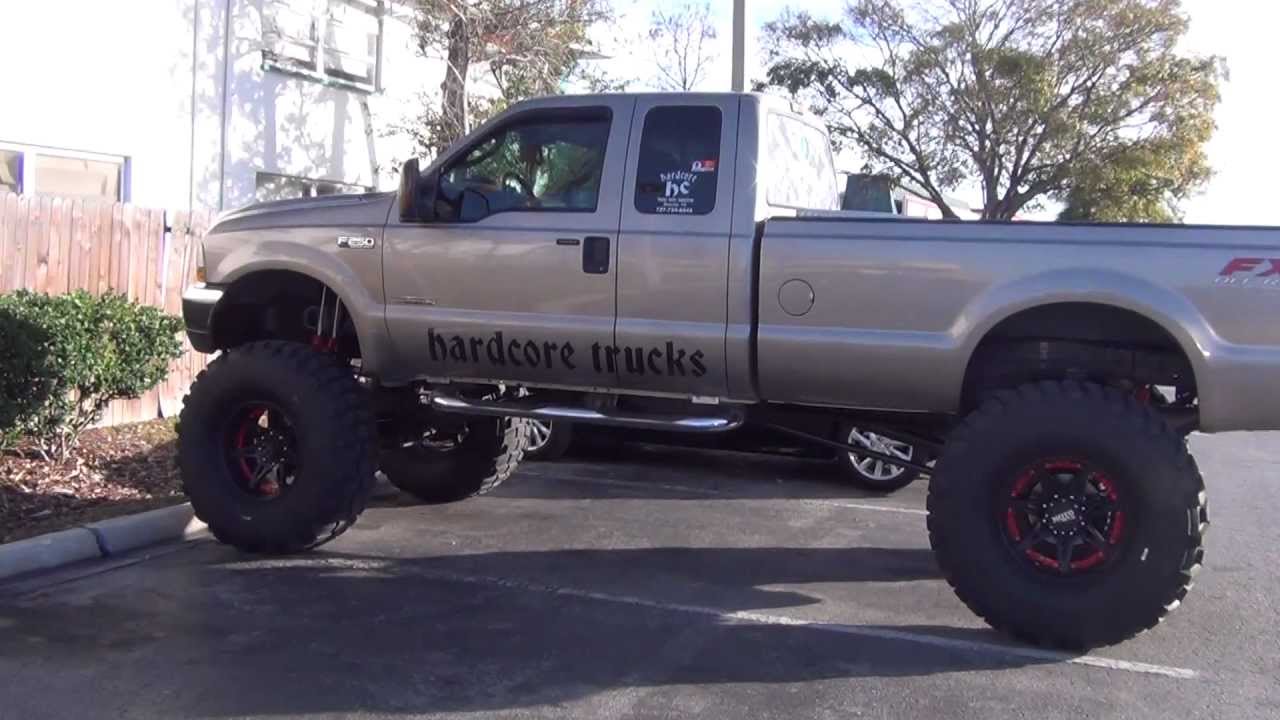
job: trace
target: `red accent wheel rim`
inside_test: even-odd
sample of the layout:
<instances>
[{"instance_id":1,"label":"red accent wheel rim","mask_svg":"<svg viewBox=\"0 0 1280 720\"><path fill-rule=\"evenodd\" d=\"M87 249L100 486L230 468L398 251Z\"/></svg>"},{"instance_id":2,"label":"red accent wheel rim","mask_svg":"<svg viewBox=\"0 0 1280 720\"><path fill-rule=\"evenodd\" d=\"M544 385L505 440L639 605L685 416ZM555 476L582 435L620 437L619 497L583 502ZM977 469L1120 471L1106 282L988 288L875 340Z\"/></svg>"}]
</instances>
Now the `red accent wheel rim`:
<instances>
[{"instance_id":1,"label":"red accent wheel rim","mask_svg":"<svg viewBox=\"0 0 1280 720\"><path fill-rule=\"evenodd\" d=\"M1072 576L1103 566L1119 553L1126 535L1127 519L1121 503L1121 497L1109 473L1078 458L1046 458L1031 464L1016 474L1003 496L999 525L1013 553L1040 570L1062 576Z\"/></svg>"},{"instance_id":2,"label":"red accent wheel rim","mask_svg":"<svg viewBox=\"0 0 1280 720\"><path fill-rule=\"evenodd\" d=\"M236 484L241 490L265 500L275 499L291 488L297 473L296 441L292 424L282 410L273 405L262 403L249 403L238 409L231 419L227 457L228 467Z\"/></svg>"}]
</instances>

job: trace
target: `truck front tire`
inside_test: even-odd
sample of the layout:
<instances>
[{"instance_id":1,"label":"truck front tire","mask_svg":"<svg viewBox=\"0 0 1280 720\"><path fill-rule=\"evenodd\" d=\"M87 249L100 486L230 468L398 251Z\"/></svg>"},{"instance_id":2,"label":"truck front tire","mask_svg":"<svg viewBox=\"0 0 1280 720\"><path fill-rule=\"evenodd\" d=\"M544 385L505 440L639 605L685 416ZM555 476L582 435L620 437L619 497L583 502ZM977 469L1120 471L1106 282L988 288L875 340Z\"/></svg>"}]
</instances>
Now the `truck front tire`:
<instances>
[{"instance_id":1,"label":"truck front tire","mask_svg":"<svg viewBox=\"0 0 1280 720\"><path fill-rule=\"evenodd\" d=\"M413 445L382 450L379 467L395 487L424 501L433 503L450 502L490 492L513 474L522 457L528 434L528 421L509 417L479 417L468 419L464 431L455 441Z\"/></svg>"},{"instance_id":2,"label":"truck front tire","mask_svg":"<svg viewBox=\"0 0 1280 720\"><path fill-rule=\"evenodd\" d=\"M928 502L930 539L941 570L961 600L994 627L1036 644L1076 650L1117 643L1154 626L1184 598L1203 559L1203 534L1208 525L1203 481L1183 439L1152 409L1118 390L1077 382L1041 382L995 394L953 432L930 483Z\"/></svg>"},{"instance_id":3,"label":"truck front tire","mask_svg":"<svg viewBox=\"0 0 1280 720\"><path fill-rule=\"evenodd\" d=\"M197 378L185 400L179 423L178 460L184 488L195 512L218 540L247 552L277 554L308 550L343 533L363 510L374 483L374 424L366 395L349 370L334 359L298 343L263 340L222 353Z\"/></svg>"}]
</instances>

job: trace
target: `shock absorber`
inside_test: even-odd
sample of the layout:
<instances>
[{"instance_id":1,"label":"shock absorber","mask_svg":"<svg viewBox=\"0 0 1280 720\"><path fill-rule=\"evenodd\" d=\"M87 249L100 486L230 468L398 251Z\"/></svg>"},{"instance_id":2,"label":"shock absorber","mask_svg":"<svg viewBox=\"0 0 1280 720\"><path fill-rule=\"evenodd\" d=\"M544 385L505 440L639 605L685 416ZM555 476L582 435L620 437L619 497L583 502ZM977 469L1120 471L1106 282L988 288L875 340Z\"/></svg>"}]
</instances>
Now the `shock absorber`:
<instances>
[{"instance_id":1,"label":"shock absorber","mask_svg":"<svg viewBox=\"0 0 1280 720\"><path fill-rule=\"evenodd\" d=\"M330 330L327 337L325 333L325 313L328 297L327 287L322 286L322 292L313 335L310 344L313 349L320 352L336 352L338 345L338 337L341 308L341 299L335 294L332 313L333 317Z\"/></svg>"}]
</instances>

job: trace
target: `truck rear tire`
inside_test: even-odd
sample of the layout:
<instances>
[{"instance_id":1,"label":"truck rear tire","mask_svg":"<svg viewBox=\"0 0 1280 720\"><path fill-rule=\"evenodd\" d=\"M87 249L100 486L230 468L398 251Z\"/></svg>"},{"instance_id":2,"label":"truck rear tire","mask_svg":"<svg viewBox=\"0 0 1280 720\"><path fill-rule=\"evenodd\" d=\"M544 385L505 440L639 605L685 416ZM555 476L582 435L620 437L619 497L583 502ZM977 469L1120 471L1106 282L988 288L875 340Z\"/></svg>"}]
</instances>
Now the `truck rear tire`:
<instances>
[{"instance_id":1,"label":"truck rear tire","mask_svg":"<svg viewBox=\"0 0 1280 720\"><path fill-rule=\"evenodd\" d=\"M1203 535L1208 523L1203 481L1183 439L1152 408L1117 390L1078 382L1041 382L997 393L963 421L953 433L931 479L928 500L929 537L940 568L960 599L993 627L1036 644L1075 650L1117 643L1154 626L1184 598L1203 559Z\"/></svg>"},{"instance_id":2,"label":"truck rear tire","mask_svg":"<svg viewBox=\"0 0 1280 720\"><path fill-rule=\"evenodd\" d=\"M490 492L513 474L522 458L528 432L528 423L522 419L507 417L477 417L468 420L464 434L453 444L429 447L422 444L383 450L379 467L395 487L426 502L434 503L451 502Z\"/></svg>"},{"instance_id":3,"label":"truck rear tire","mask_svg":"<svg viewBox=\"0 0 1280 720\"><path fill-rule=\"evenodd\" d=\"M300 552L329 541L346 530L363 510L374 483L374 423L365 393L347 368L302 344L263 340L222 353L195 381L185 399L179 422L178 459L183 485L194 511L218 540L247 552L277 554Z\"/></svg>"}]
</instances>

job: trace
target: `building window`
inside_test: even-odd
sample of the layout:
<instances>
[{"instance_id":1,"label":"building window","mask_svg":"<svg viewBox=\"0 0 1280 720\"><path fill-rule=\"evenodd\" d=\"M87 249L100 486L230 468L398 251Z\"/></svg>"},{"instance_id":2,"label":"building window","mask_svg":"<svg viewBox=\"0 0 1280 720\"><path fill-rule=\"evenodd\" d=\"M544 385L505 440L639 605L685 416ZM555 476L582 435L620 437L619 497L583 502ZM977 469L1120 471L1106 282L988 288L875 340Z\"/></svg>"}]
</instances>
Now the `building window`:
<instances>
[{"instance_id":1,"label":"building window","mask_svg":"<svg viewBox=\"0 0 1280 720\"><path fill-rule=\"evenodd\" d=\"M128 163L124 157L31 146L0 146L0 189L18 193L26 192L33 194L105 199L116 201L125 200Z\"/></svg>"},{"instance_id":2,"label":"building window","mask_svg":"<svg viewBox=\"0 0 1280 720\"><path fill-rule=\"evenodd\" d=\"M370 187L325 180L320 180L266 172L258 172L256 176L256 200L263 201L302 198L346 194L357 194L373 191Z\"/></svg>"},{"instance_id":3,"label":"building window","mask_svg":"<svg viewBox=\"0 0 1280 720\"><path fill-rule=\"evenodd\" d=\"M333 82L365 91L380 89L380 64L383 36L382 30L383 2L379 0L265 0L263 14L264 49L263 58L265 68L299 75L326 82Z\"/></svg>"},{"instance_id":4,"label":"building window","mask_svg":"<svg viewBox=\"0 0 1280 720\"><path fill-rule=\"evenodd\" d=\"M120 199L121 164L116 162L59 156L40 153L34 157L35 190L37 194L105 198L116 200Z\"/></svg>"},{"instance_id":5,"label":"building window","mask_svg":"<svg viewBox=\"0 0 1280 720\"><path fill-rule=\"evenodd\" d=\"M22 166L23 154L19 151L0 149L0 192L22 193Z\"/></svg>"}]
</instances>

